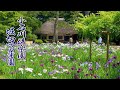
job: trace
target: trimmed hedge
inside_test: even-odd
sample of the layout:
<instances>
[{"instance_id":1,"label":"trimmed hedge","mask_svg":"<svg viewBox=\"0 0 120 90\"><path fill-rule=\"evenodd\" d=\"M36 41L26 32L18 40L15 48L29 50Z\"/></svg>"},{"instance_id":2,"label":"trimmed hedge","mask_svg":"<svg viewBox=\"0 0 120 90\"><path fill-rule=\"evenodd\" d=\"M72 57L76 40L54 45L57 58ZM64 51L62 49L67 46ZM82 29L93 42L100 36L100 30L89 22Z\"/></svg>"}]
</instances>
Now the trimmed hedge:
<instances>
[{"instance_id":1,"label":"trimmed hedge","mask_svg":"<svg viewBox=\"0 0 120 90\"><path fill-rule=\"evenodd\" d=\"M43 42L41 39L37 39L36 38L35 43L40 44L44 43Z\"/></svg>"}]
</instances>

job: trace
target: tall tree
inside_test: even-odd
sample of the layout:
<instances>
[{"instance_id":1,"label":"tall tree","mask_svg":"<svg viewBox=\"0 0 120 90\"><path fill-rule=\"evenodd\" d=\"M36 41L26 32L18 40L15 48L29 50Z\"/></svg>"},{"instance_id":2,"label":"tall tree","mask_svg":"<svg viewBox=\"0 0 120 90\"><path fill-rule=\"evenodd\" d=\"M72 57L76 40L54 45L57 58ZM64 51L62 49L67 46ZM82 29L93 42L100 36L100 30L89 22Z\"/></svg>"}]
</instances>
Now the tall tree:
<instances>
[{"instance_id":1,"label":"tall tree","mask_svg":"<svg viewBox=\"0 0 120 90\"><path fill-rule=\"evenodd\" d=\"M59 11L57 11L56 14L56 19L54 25L54 36L53 41L57 43L58 39L58 32L56 28L57 28L57 26L59 15Z\"/></svg>"},{"instance_id":2,"label":"tall tree","mask_svg":"<svg viewBox=\"0 0 120 90\"><path fill-rule=\"evenodd\" d=\"M16 21L21 17L22 17L28 21L25 23L26 27L27 34L26 37L27 35L26 39L29 40L33 40L37 38L35 34L34 35L33 31L40 27L41 23L41 22L37 17L37 15L40 13L38 11L32 12L34 11L0 11L0 43L3 42L7 41L5 40L6 36L6 29L9 29L11 27L15 27L16 34L17 32L17 30L16 30L19 26L19 23Z\"/></svg>"}]
</instances>

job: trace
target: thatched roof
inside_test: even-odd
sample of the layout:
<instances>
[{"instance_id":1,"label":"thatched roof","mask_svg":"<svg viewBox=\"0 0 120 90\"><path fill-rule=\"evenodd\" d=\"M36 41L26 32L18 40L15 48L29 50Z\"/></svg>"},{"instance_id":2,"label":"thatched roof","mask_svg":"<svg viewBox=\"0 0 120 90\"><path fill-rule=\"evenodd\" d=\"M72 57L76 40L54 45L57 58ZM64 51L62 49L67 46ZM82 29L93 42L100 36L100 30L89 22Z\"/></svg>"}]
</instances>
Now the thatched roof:
<instances>
[{"instance_id":1,"label":"thatched roof","mask_svg":"<svg viewBox=\"0 0 120 90\"><path fill-rule=\"evenodd\" d=\"M66 21L62 20L58 20L57 29L58 31L58 35L62 35L71 34L77 34L77 30L76 32L73 27L69 25ZM55 21L54 20L50 20L48 21L42 24L44 25L40 26L42 27L35 31L37 32L34 33L39 34L46 34L53 35L54 33L54 25Z\"/></svg>"}]
</instances>

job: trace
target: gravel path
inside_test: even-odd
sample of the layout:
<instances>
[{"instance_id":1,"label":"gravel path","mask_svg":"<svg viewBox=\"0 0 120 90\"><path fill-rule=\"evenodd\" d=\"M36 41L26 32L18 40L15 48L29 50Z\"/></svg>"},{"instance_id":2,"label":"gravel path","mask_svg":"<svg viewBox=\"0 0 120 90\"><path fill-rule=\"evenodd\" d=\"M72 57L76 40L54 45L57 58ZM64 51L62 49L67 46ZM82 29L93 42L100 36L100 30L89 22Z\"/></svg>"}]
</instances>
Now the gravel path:
<instances>
[{"instance_id":1,"label":"gravel path","mask_svg":"<svg viewBox=\"0 0 120 90\"><path fill-rule=\"evenodd\" d=\"M116 49L120 49L120 46L111 46L111 47Z\"/></svg>"}]
</instances>

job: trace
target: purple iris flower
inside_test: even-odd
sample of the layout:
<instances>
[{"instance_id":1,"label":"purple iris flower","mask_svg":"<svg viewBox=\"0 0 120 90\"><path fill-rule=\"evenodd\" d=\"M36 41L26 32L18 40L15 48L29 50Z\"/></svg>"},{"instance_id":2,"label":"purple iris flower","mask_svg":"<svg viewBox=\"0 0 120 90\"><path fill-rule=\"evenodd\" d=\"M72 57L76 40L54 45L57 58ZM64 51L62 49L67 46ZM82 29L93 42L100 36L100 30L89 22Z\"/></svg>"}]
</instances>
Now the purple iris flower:
<instances>
[{"instance_id":1,"label":"purple iris flower","mask_svg":"<svg viewBox=\"0 0 120 90\"><path fill-rule=\"evenodd\" d=\"M54 63L56 61L52 60L51 59L51 63Z\"/></svg>"},{"instance_id":2,"label":"purple iris flower","mask_svg":"<svg viewBox=\"0 0 120 90\"><path fill-rule=\"evenodd\" d=\"M45 64L41 64L39 65L43 67L44 65Z\"/></svg>"},{"instance_id":3,"label":"purple iris flower","mask_svg":"<svg viewBox=\"0 0 120 90\"><path fill-rule=\"evenodd\" d=\"M72 67L71 70L75 70L75 67Z\"/></svg>"},{"instance_id":4,"label":"purple iris flower","mask_svg":"<svg viewBox=\"0 0 120 90\"><path fill-rule=\"evenodd\" d=\"M112 66L113 68L116 67L116 64L113 64Z\"/></svg>"},{"instance_id":5,"label":"purple iris flower","mask_svg":"<svg viewBox=\"0 0 120 90\"><path fill-rule=\"evenodd\" d=\"M89 62L88 67L92 67L92 63L90 63Z\"/></svg>"},{"instance_id":6,"label":"purple iris flower","mask_svg":"<svg viewBox=\"0 0 120 90\"><path fill-rule=\"evenodd\" d=\"M120 62L117 62L117 65L120 65Z\"/></svg>"},{"instance_id":7,"label":"purple iris flower","mask_svg":"<svg viewBox=\"0 0 120 90\"><path fill-rule=\"evenodd\" d=\"M94 70L92 69L94 68L89 68L90 71Z\"/></svg>"},{"instance_id":8,"label":"purple iris flower","mask_svg":"<svg viewBox=\"0 0 120 90\"><path fill-rule=\"evenodd\" d=\"M90 74L85 74L85 76L88 76Z\"/></svg>"},{"instance_id":9,"label":"purple iris flower","mask_svg":"<svg viewBox=\"0 0 120 90\"><path fill-rule=\"evenodd\" d=\"M94 78L97 78L97 75L94 75Z\"/></svg>"},{"instance_id":10,"label":"purple iris flower","mask_svg":"<svg viewBox=\"0 0 120 90\"><path fill-rule=\"evenodd\" d=\"M80 67L77 71L77 73L80 73L81 71Z\"/></svg>"},{"instance_id":11,"label":"purple iris flower","mask_svg":"<svg viewBox=\"0 0 120 90\"><path fill-rule=\"evenodd\" d=\"M52 55L56 54L54 53L56 52L52 51Z\"/></svg>"},{"instance_id":12,"label":"purple iris flower","mask_svg":"<svg viewBox=\"0 0 120 90\"><path fill-rule=\"evenodd\" d=\"M1 59L5 62L6 62L6 58Z\"/></svg>"},{"instance_id":13,"label":"purple iris flower","mask_svg":"<svg viewBox=\"0 0 120 90\"><path fill-rule=\"evenodd\" d=\"M108 64L110 64L112 61L112 59L109 59L107 63Z\"/></svg>"},{"instance_id":14,"label":"purple iris flower","mask_svg":"<svg viewBox=\"0 0 120 90\"><path fill-rule=\"evenodd\" d=\"M44 50L44 53L47 53L47 50Z\"/></svg>"},{"instance_id":15,"label":"purple iris flower","mask_svg":"<svg viewBox=\"0 0 120 90\"><path fill-rule=\"evenodd\" d=\"M54 71L52 71L47 74L51 75L57 73Z\"/></svg>"},{"instance_id":16,"label":"purple iris flower","mask_svg":"<svg viewBox=\"0 0 120 90\"><path fill-rule=\"evenodd\" d=\"M112 59L116 59L118 57L114 56L113 55Z\"/></svg>"},{"instance_id":17,"label":"purple iris flower","mask_svg":"<svg viewBox=\"0 0 120 90\"><path fill-rule=\"evenodd\" d=\"M96 62L96 67L97 71L100 66L98 62Z\"/></svg>"},{"instance_id":18,"label":"purple iris flower","mask_svg":"<svg viewBox=\"0 0 120 90\"><path fill-rule=\"evenodd\" d=\"M43 55L45 53L41 52L40 51L39 55Z\"/></svg>"},{"instance_id":19,"label":"purple iris flower","mask_svg":"<svg viewBox=\"0 0 120 90\"><path fill-rule=\"evenodd\" d=\"M110 50L107 52L110 54L113 52Z\"/></svg>"}]
</instances>

